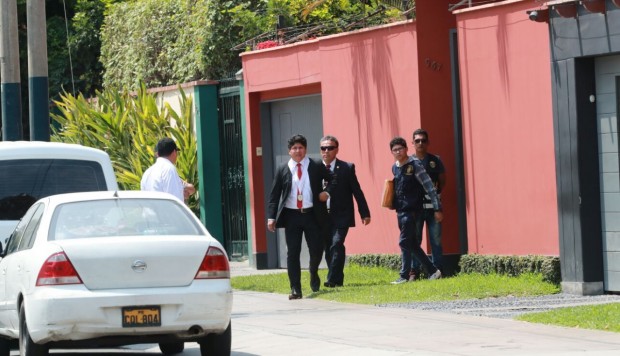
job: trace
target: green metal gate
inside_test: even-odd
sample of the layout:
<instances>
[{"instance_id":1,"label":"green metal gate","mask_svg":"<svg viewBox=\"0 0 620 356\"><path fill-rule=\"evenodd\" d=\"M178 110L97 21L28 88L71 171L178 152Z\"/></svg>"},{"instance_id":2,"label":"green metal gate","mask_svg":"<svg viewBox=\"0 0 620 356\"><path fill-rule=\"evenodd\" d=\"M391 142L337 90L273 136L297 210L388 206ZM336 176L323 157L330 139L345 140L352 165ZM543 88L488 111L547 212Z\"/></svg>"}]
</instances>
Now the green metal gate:
<instances>
[{"instance_id":1,"label":"green metal gate","mask_svg":"<svg viewBox=\"0 0 620 356\"><path fill-rule=\"evenodd\" d=\"M240 91L238 81L234 78L221 80L218 95L219 124L221 148L221 176L222 186L223 222L226 247L231 259L243 258L248 256L248 243L246 213L245 186L245 174L243 164L243 149L240 100Z\"/></svg>"}]
</instances>

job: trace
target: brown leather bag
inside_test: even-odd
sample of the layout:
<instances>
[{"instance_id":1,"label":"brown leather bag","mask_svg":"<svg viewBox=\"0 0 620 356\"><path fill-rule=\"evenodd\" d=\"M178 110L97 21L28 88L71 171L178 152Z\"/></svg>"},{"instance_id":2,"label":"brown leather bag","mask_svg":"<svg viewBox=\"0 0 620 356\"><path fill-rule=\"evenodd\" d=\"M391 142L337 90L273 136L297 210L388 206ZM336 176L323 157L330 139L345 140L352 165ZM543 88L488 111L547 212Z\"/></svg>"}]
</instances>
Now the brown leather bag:
<instances>
[{"instance_id":1,"label":"brown leather bag","mask_svg":"<svg viewBox=\"0 0 620 356\"><path fill-rule=\"evenodd\" d=\"M386 179L384 184L382 197L382 201L381 206L386 208L393 209L394 189L394 183L393 179Z\"/></svg>"}]
</instances>

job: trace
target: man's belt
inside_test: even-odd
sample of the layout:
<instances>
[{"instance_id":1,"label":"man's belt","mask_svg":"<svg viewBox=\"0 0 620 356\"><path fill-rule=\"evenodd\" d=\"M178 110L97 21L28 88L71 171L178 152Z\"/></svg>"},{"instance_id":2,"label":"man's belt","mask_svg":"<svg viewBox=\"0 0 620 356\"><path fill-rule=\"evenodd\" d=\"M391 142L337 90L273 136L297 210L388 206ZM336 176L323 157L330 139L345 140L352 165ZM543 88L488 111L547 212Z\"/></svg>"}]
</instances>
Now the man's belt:
<instances>
[{"instance_id":1,"label":"man's belt","mask_svg":"<svg viewBox=\"0 0 620 356\"><path fill-rule=\"evenodd\" d=\"M313 207L308 207L310 208L305 208L297 209L285 208L290 211L299 213L303 214L312 212L313 211Z\"/></svg>"}]
</instances>

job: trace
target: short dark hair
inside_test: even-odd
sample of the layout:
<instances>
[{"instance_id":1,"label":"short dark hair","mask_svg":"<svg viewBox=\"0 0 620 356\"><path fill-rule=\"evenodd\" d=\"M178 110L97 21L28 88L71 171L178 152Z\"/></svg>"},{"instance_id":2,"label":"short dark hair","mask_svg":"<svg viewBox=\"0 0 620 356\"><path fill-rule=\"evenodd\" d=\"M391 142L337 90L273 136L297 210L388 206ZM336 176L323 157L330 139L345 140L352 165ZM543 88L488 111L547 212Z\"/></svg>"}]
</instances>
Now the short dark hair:
<instances>
[{"instance_id":1,"label":"short dark hair","mask_svg":"<svg viewBox=\"0 0 620 356\"><path fill-rule=\"evenodd\" d=\"M419 128L413 132L412 139L415 139L415 136L418 135L424 135L427 140L429 137L428 132L425 130L421 128Z\"/></svg>"},{"instance_id":2,"label":"short dark hair","mask_svg":"<svg viewBox=\"0 0 620 356\"><path fill-rule=\"evenodd\" d=\"M306 149L307 147L307 140L304 136L300 134L297 134L293 136L288 140L288 149L290 150L292 146L293 146L298 143L305 147Z\"/></svg>"},{"instance_id":3,"label":"short dark hair","mask_svg":"<svg viewBox=\"0 0 620 356\"><path fill-rule=\"evenodd\" d=\"M390 149L391 149L396 145L400 145L406 148L407 148L407 144L405 139L401 137L394 137L390 142Z\"/></svg>"},{"instance_id":4,"label":"short dark hair","mask_svg":"<svg viewBox=\"0 0 620 356\"><path fill-rule=\"evenodd\" d=\"M170 138L166 137L160 140L157 144L156 149L158 157L167 157L175 151L178 151L178 148L174 140Z\"/></svg>"},{"instance_id":5,"label":"short dark hair","mask_svg":"<svg viewBox=\"0 0 620 356\"><path fill-rule=\"evenodd\" d=\"M336 147L339 147L339 143L337 138L335 136L329 135L327 135L320 139L320 142L325 141L330 141L334 142Z\"/></svg>"}]
</instances>

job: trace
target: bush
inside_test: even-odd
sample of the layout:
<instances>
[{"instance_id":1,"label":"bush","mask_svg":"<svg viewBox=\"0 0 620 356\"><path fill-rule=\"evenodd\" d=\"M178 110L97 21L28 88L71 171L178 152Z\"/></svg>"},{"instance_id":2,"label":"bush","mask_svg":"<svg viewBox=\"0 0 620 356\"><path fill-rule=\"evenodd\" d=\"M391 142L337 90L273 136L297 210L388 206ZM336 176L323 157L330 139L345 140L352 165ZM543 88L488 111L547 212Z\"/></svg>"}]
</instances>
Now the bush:
<instances>
[{"instance_id":1,"label":"bush","mask_svg":"<svg viewBox=\"0 0 620 356\"><path fill-rule=\"evenodd\" d=\"M66 93L56 103L59 114L51 114L55 123L51 140L57 142L74 143L103 150L108 153L112 162L120 189L125 190L139 190L142 174L155 160L155 146L158 140L164 137L174 138L181 148L176 167L181 178L194 184L198 192L199 186L197 164L197 144L193 129L193 99L181 90L180 109L179 114L167 103L159 106L155 95L148 93L142 82L140 88L135 94L127 91L119 92L111 90L98 91L96 99L87 99L81 95L76 96ZM187 205L199 216L199 197L197 193L190 197Z\"/></svg>"},{"instance_id":2,"label":"bush","mask_svg":"<svg viewBox=\"0 0 620 356\"><path fill-rule=\"evenodd\" d=\"M543 275L543 280L557 285L561 283L560 262L559 257L549 256L537 256L533 255L519 256L479 255L475 254L461 256L459 265L462 273L481 273L486 274L493 273L504 274L512 276L517 276L524 273L539 273Z\"/></svg>"},{"instance_id":3,"label":"bush","mask_svg":"<svg viewBox=\"0 0 620 356\"><path fill-rule=\"evenodd\" d=\"M461 255L459 265L461 273L474 273L489 274L494 273L512 276L517 276L526 273L541 273L544 281L559 285L561 281L560 265L560 261L558 257L550 256L537 256L533 255L523 256L507 256L470 254L472 255ZM400 255L392 254L364 254L347 256L349 263L367 267L375 267L379 266L399 270L401 267L401 260Z\"/></svg>"},{"instance_id":4,"label":"bush","mask_svg":"<svg viewBox=\"0 0 620 356\"><path fill-rule=\"evenodd\" d=\"M364 254L362 255L353 255L347 256L348 263L354 264L365 267L384 267L396 270L400 270L401 266L401 259L400 255L390 254Z\"/></svg>"}]
</instances>

